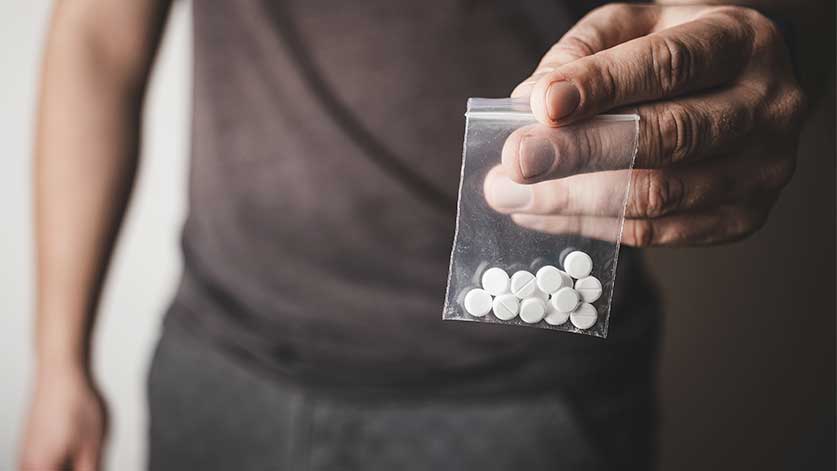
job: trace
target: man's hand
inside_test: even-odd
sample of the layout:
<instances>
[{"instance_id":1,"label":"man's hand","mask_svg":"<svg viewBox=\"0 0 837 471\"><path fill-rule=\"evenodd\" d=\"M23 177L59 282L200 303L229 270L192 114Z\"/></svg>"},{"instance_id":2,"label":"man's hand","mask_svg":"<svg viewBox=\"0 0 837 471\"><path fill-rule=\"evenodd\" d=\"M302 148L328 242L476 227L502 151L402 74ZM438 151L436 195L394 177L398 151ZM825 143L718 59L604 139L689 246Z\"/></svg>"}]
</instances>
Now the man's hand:
<instances>
[{"instance_id":1,"label":"man's hand","mask_svg":"<svg viewBox=\"0 0 837 471\"><path fill-rule=\"evenodd\" d=\"M641 117L638 150L626 214L623 242L633 246L698 245L735 241L761 228L782 187L786 185L794 172L797 142L806 98L795 80L783 36L771 21L754 10L740 7L620 5L612 4L593 11L568 32L543 58L534 73L514 90L512 97L529 96L533 112L540 122L551 127L563 126L606 111L633 105ZM485 184L488 203L511 216L520 225L547 232L563 232L567 216L596 216L605 224L621 212L621 197L615 197L613 182L626 181L625 170L607 171L607 162L597 162L596 168L580 168L554 133L517 130L505 144L502 166L490 174ZM588 236L596 237L595 225L583 224ZM607 155L607 144L598 143L600 151ZM612 168L625 168L624 162L613 162Z\"/></svg>"},{"instance_id":2,"label":"man's hand","mask_svg":"<svg viewBox=\"0 0 837 471\"><path fill-rule=\"evenodd\" d=\"M35 397L32 402L20 451L20 471L46 471L71 469L75 471L95 471L101 469L101 455L106 432L107 416L105 405L100 396L83 374L70 373L70 369L64 368L37 380Z\"/></svg>"}]
</instances>

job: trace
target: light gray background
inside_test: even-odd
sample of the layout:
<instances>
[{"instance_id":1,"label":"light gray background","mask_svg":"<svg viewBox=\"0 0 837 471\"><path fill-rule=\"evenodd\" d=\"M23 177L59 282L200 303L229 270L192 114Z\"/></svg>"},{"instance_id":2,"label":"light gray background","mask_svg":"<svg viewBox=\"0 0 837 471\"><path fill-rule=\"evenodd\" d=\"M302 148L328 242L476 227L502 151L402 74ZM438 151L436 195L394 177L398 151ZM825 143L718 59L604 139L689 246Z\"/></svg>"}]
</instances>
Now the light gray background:
<instances>
[{"instance_id":1,"label":"light gray background","mask_svg":"<svg viewBox=\"0 0 837 471\"><path fill-rule=\"evenodd\" d=\"M797 175L779 202L767 226L758 235L742 243L718 248L649 251L649 259L664 291L668 308L661 366L662 421L662 470L746 469L800 469L808 444L820 437L834 424L835 247L834 98L832 93L806 131ZM177 2L156 68L147 104L140 177L105 291L95 345L95 372L112 407L114 421L107 462L109 470L144 470L145 428L144 379L162 313L171 295L179 268L178 231L184 214L185 160L188 150L190 47L188 2ZM0 372L0 470L12 469L28 392L31 369L32 251L30 205L30 154L37 75L50 1L0 0L0 172Z\"/></svg>"}]
</instances>

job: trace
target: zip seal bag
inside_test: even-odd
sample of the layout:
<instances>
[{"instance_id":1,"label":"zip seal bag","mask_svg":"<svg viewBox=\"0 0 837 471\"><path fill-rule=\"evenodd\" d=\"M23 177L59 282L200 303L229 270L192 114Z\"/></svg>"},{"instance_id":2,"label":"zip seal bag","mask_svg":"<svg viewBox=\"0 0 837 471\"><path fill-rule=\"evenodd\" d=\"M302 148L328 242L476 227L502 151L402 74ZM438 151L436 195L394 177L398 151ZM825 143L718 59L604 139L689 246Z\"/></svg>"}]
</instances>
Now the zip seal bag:
<instances>
[{"instance_id":1,"label":"zip seal bag","mask_svg":"<svg viewBox=\"0 0 837 471\"><path fill-rule=\"evenodd\" d=\"M607 336L622 230L639 134L639 116L635 114L604 114L572 125L553 128L539 123L532 114L527 99L496 99L472 98L468 100L455 234L442 319L537 327L603 337ZM561 178L523 185L509 177L510 163L524 161L514 153L523 152L522 140L530 139L549 146L554 157L551 172ZM504 211L496 202L500 190L523 202L521 211ZM574 204L575 199L583 198L590 185L606 185L597 201ZM549 207L548 215L542 211L525 212L537 207Z\"/></svg>"}]
</instances>

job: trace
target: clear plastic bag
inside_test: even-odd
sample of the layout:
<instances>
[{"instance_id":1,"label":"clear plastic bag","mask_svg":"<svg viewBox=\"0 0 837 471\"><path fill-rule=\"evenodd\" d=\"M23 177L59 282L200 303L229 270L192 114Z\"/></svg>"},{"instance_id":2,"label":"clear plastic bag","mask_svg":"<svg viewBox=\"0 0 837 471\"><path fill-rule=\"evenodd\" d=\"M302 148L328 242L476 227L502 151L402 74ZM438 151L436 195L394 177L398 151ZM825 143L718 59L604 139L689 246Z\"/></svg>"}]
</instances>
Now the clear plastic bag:
<instances>
[{"instance_id":1,"label":"clear plastic bag","mask_svg":"<svg viewBox=\"0 0 837 471\"><path fill-rule=\"evenodd\" d=\"M637 144L639 116L634 114L601 115L580 123L553 129L538 123L530 111L528 100L471 98L468 103L457 217L443 319L522 325L606 337L617 266L621 234ZM548 195L545 191L531 191L531 185L520 185L507 178L509 165L501 166L505 154L519 152L521 138L529 136L543 137L552 144L557 165L561 179L533 185L559 184L575 190L558 193L567 198L582 194L592 172L609 172L595 181L608 184L607 198L580 211L567 201L560 207L573 208L568 214L524 215L530 222L524 226L515 222L510 214L498 210L488 202L487 187L501 183L514 190L530 191L530 197ZM539 201L544 204L555 206L555 201Z\"/></svg>"}]
</instances>

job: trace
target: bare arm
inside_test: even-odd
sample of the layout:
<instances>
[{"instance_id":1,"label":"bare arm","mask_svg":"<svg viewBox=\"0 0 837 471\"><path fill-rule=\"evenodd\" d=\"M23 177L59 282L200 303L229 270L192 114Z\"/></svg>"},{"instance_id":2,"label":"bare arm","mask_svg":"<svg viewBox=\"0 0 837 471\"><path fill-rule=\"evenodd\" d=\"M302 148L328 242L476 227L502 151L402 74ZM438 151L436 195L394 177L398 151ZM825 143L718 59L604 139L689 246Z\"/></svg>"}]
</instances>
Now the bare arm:
<instances>
[{"instance_id":1,"label":"bare arm","mask_svg":"<svg viewBox=\"0 0 837 471\"><path fill-rule=\"evenodd\" d=\"M36 392L21 459L23 466L52 468L66 463L88 468L77 461L78 444L55 432L56 417L43 417L56 401L68 401L67 394L84 403L95 392L89 373L90 335L95 317L94 313L111 251L131 189L137 164L142 100L147 79L171 0L136 0L128 2L101 0L67 0L55 3L43 64L34 163L35 213L37 260ZM72 435L77 424L67 423L66 428ZM79 404L64 404L65 411Z\"/></svg>"}]
</instances>

